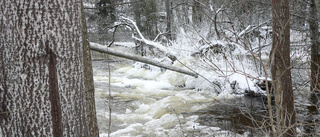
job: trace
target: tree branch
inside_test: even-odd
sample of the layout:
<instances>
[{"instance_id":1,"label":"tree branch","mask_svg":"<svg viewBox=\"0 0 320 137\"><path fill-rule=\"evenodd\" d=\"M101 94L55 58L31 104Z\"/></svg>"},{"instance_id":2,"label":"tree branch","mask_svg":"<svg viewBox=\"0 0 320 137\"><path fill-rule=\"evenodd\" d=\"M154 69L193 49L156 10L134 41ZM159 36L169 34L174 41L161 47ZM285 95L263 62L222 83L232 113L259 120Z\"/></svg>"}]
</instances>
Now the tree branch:
<instances>
[{"instance_id":1,"label":"tree branch","mask_svg":"<svg viewBox=\"0 0 320 137\"><path fill-rule=\"evenodd\" d=\"M198 74L194 72L189 71L184 69L178 68L168 65L164 64L160 62L149 59L141 56L125 53L111 49L106 47L100 46L96 44L92 44L91 42L90 47L90 49L94 51L96 51L108 54L120 57L132 60L137 61L148 64L163 68L174 71L180 73L192 76L197 78L198 76Z\"/></svg>"}]
</instances>

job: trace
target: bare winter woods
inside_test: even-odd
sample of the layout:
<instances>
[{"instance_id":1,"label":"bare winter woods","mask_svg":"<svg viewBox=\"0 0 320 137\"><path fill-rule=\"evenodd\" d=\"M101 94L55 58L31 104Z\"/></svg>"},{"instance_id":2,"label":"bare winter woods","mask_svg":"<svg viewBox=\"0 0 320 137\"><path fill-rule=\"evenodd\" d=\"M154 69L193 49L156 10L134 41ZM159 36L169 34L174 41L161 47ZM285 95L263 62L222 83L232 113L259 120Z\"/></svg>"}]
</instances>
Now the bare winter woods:
<instances>
[{"instance_id":1,"label":"bare winter woods","mask_svg":"<svg viewBox=\"0 0 320 137\"><path fill-rule=\"evenodd\" d=\"M7 137L16 136L148 136L307 136L319 136L319 101L318 96L320 88L319 56L320 52L319 43L319 0L162 0L56 0L46 1L0 0L0 135ZM223 102L238 99L251 103L249 107L242 102L233 104ZM133 60L125 62L117 57ZM235 108L229 114L230 106Z\"/></svg>"}]
</instances>

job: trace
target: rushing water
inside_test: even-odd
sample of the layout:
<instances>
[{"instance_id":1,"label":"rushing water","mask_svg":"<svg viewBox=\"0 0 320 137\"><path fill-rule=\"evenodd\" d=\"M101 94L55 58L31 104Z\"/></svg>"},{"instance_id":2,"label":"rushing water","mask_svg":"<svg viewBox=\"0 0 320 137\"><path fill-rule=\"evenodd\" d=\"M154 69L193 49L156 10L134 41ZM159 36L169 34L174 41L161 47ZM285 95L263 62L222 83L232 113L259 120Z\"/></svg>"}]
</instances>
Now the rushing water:
<instances>
[{"instance_id":1,"label":"rushing water","mask_svg":"<svg viewBox=\"0 0 320 137\"><path fill-rule=\"evenodd\" d=\"M96 103L98 119L101 136L107 136L108 129L109 115L108 101L111 101L112 116L111 123L111 135L116 137L121 136L262 136L271 132L267 122L266 98L237 97L229 98L221 98L206 90L201 91L173 86L167 79L172 72L151 71L146 69L133 67L132 62L124 60L113 59L107 60L93 61L94 76L96 93ZM304 136L315 135L319 135L319 109L318 96L310 96L310 94L302 92L296 92L296 101L297 119L299 123L297 127L299 135ZM110 82L111 86L111 99L108 95L109 90L108 83L109 83L108 62L110 64L111 72ZM180 80L177 76L176 81Z\"/></svg>"},{"instance_id":2,"label":"rushing water","mask_svg":"<svg viewBox=\"0 0 320 137\"><path fill-rule=\"evenodd\" d=\"M112 122L111 133L112 136L222 136L247 135L248 131L241 124L236 124L236 132L230 130L233 126L232 122L239 123L229 118L232 112L239 121L247 121L241 118L240 111L235 110L237 103L229 100L222 100L217 97L212 97L211 91L199 91L192 89L181 88L170 85L170 82L157 78L165 75L163 71L153 72L148 70L131 67L130 62L117 62L109 61L111 69L111 79L110 77L111 87ZM108 84L109 80L108 65L108 60L93 61L96 95L96 100L97 112L101 136L107 136L109 117L108 103L109 99L108 94Z\"/></svg>"},{"instance_id":3,"label":"rushing water","mask_svg":"<svg viewBox=\"0 0 320 137\"><path fill-rule=\"evenodd\" d=\"M208 126L200 124L198 112L211 106L216 102L216 98L213 98L210 91L199 91L172 86L169 82L158 78L164 75L165 72L152 72L149 70L141 69L132 67L129 62L110 62L111 70L111 79L110 77L111 87L112 120L111 135L114 136L207 136L232 134L216 126ZM101 136L106 136L108 129L109 113L107 104L109 100L108 95L108 84L109 80L107 60L93 62L95 84L96 90L96 98L97 112Z\"/></svg>"}]
</instances>

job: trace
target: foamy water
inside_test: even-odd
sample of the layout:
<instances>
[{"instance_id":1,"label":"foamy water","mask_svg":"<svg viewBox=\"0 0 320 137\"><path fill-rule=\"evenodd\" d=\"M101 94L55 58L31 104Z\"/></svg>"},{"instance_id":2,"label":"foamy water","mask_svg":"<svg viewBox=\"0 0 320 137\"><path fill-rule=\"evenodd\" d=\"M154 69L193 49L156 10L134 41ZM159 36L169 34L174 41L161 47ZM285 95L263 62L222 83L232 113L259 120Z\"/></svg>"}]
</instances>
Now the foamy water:
<instances>
[{"instance_id":1,"label":"foamy water","mask_svg":"<svg viewBox=\"0 0 320 137\"><path fill-rule=\"evenodd\" d=\"M197 120L200 117L191 113L204 109L205 109L215 103L219 98L216 93L206 90L200 90L176 87L180 84L183 83L187 80L185 76L171 71L162 72L159 70L148 70L131 64L118 66L112 62L113 68L110 79L112 100L111 136L117 137L124 136L174 136L172 137L181 136L236 136L231 132L222 130L218 127L211 127L200 125ZM107 134L109 127L107 127L109 121L108 100L108 81L109 83L108 71L105 67L94 68L94 78L96 86L96 96L97 112L100 130L100 136L104 137L109 135ZM107 63L98 65L107 65Z\"/></svg>"}]
</instances>

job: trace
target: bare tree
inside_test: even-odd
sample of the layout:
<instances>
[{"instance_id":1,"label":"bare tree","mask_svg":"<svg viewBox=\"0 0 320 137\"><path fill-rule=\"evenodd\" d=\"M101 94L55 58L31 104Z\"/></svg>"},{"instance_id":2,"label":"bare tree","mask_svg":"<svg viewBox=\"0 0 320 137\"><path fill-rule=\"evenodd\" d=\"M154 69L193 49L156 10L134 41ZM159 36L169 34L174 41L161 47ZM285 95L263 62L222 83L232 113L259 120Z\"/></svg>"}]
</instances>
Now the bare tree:
<instances>
[{"instance_id":1,"label":"bare tree","mask_svg":"<svg viewBox=\"0 0 320 137\"><path fill-rule=\"evenodd\" d=\"M310 91L312 91L319 92L320 90L320 80L319 82L320 74L320 66L319 68L320 62L320 56L319 39L318 14L317 6L315 0L311 0L310 3L310 7L309 12L310 18L308 19L310 32L311 46L311 79L310 84L311 82Z\"/></svg>"},{"instance_id":2,"label":"bare tree","mask_svg":"<svg viewBox=\"0 0 320 137\"><path fill-rule=\"evenodd\" d=\"M273 29L273 43L271 53L270 52L271 62L272 84L275 97L276 112L277 124L277 129L276 136L295 136L295 118L294 99L293 95L291 74L290 61L290 34L289 11L289 0L272 0L272 7Z\"/></svg>"},{"instance_id":3,"label":"bare tree","mask_svg":"<svg viewBox=\"0 0 320 137\"><path fill-rule=\"evenodd\" d=\"M83 26L81 8L82 0L72 0L68 1L60 0L43 1L31 0L29 1L17 0L0 1L0 59L1 63L0 82L0 102L1 100L0 124L3 136L82 136L88 136L93 134L88 126L88 117L86 111L86 89L92 89L92 87L86 87L85 72L83 65L89 63L84 63L84 43ZM96 119L90 119L91 122Z\"/></svg>"},{"instance_id":4,"label":"bare tree","mask_svg":"<svg viewBox=\"0 0 320 137\"><path fill-rule=\"evenodd\" d=\"M172 36L171 32L172 34L171 29L171 19L172 21L171 16L172 16L171 13L172 12L171 7L171 2L170 0L166 0L165 2L166 12L167 22L167 26L166 30L168 34L167 33L167 38L168 40L172 40Z\"/></svg>"},{"instance_id":5,"label":"bare tree","mask_svg":"<svg viewBox=\"0 0 320 137\"><path fill-rule=\"evenodd\" d=\"M203 19L201 11L201 6L199 1L197 0L193 0L192 13L192 19L193 23L198 24L196 23L200 23L204 20Z\"/></svg>"},{"instance_id":6,"label":"bare tree","mask_svg":"<svg viewBox=\"0 0 320 137\"><path fill-rule=\"evenodd\" d=\"M141 22L141 11L142 13L141 8L141 3L137 3L139 2L133 4L133 6L134 18L139 29L143 28L142 27Z\"/></svg>"}]
</instances>

